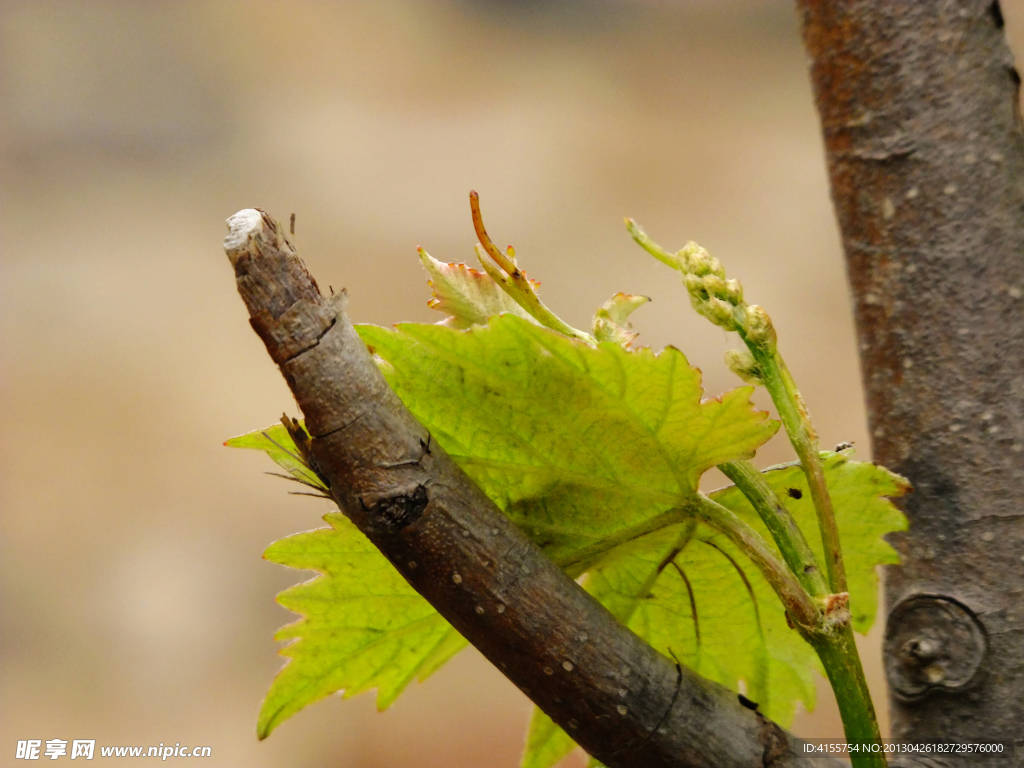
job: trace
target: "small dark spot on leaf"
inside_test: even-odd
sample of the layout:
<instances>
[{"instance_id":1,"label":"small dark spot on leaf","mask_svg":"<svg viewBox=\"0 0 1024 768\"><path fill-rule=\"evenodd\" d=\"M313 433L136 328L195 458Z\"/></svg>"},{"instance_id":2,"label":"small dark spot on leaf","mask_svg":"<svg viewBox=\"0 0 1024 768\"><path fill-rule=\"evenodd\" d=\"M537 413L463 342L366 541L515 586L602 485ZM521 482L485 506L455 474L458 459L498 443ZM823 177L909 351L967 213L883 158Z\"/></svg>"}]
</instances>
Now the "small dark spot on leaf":
<instances>
[{"instance_id":1,"label":"small dark spot on leaf","mask_svg":"<svg viewBox=\"0 0 1024 768\"><path fill-rule=\"evenodd\" d=\"M803 492L798 488L788 488L788 495L792 498L798 500L802 498Z\"/></svg>"},{"instance_id":2,"label":"small dark spot on leaf","mask_svg":"<svg viewBox=\"0 0 1024 768\"><path fill-rule=\"evenodd\" d=\"M758 704L750 700L742 694L738 694L738 698L741 705L756 712L758 708Z\"/></svg>"},{"instance_id":3,"label":"small dark spot on leaf","mask_svg":"<svg viewBox=\"0 0 1024 768\"><path fill-rule=\"evenodd\" d=\"M368 351L371 355L376 354L376 350L374 346L367 344L367 349Z\"/></svg>"}]
</instances>

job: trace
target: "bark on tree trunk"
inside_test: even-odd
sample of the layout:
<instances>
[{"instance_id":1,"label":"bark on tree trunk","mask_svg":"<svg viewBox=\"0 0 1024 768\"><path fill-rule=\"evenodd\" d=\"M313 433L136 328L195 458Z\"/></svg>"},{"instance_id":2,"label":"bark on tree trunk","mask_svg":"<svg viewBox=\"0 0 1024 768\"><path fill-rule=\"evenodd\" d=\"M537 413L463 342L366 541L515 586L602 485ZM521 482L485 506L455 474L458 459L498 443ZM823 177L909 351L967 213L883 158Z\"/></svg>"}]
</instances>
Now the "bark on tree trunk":
<instances>
[{"instance_id":1,"label":"bark on tree trunk","mask_svg":"<svg viewBox=\"0 0 1024 768\"><path fill-rule=\"evenodd\" d=\"M894 537L903 564L888 570L886 592L889 613L885 643L894 738L1017 739L1017 765L1024 765L1024 334L1024 137L1018 105L1019 77L1007 44L998 2L973 0L799 0L817 105L822 123L833 195L852 284L875 459L909 478L917 490L903 504L910 521L910 532Z\"/></svg>"}]
</instances>

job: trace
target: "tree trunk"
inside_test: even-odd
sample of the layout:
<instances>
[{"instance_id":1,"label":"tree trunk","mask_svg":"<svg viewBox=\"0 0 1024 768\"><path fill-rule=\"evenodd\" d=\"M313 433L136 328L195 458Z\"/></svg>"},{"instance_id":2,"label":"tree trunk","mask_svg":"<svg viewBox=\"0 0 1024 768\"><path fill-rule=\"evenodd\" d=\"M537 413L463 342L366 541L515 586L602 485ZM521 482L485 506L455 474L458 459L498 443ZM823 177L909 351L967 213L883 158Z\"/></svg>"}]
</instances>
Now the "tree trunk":
<instances>
[{"instance_id":1,"label":"tree trunk","mask_svg":"<svg viewBox=\"0 0 1024 768\"><path fill-rule=\"evenodd\" d=\"M1019 77L1006 41L998 2L969 0L800 0L804 37L824 136L832 189L852 285L875 460L909 478L917 490L904 503L911 530L894 538L902 564L887 571L885 665L890 689L894 737L910 739L1017 740L1017 765L1024 764L1024 451L1024 137L1018 105Z\"/></svg>"}]
</instances>

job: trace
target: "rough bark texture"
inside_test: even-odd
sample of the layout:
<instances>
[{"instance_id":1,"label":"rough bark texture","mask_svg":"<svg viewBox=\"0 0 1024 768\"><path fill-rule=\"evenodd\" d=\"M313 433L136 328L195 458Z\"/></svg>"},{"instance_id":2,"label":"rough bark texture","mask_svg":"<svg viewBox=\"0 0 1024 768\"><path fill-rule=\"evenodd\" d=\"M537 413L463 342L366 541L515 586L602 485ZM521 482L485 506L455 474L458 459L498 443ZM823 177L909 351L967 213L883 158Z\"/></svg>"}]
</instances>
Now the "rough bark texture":
<instances>
[{"instance_id":1,"label":"rough bark texture","mask_svg":"<svg viewBox=\"0 0 1024 768\"><path fill-rule=\"evenodd\" d=\"M894 538L903 562L887 573L886 664L892 698L893 737L906 738L1018 739L1016 764L1024 764L1024 480L1024 138L1018 106L1019 77L1006 42L999 4L990 0L801 0L804 34L826 146L832 189L852 283L875 459L910 479L917 490L904 503L911 531Z\"/></svg>"},{"instance_id":2,"label":"rough bark texture","mask_svg":"<svg viewBox=\"0 0 1024 768\"><path fill-rule=\"evenodd\" d=\"M228 220L232 231L224 242L252 323L294 393L312 437L312 455L342 511L364 532L418 592L584 748L611 768L630 766L743 766L752 768L789 765L794 756L789 734L741 704L736 694L668 661L626 628L557 567L460 470L393 394L343 312L344 293L324 299L278 224L263 213L247 209ZM800 766L837 764L800 759Z\"/></svg>"}]
</instances>

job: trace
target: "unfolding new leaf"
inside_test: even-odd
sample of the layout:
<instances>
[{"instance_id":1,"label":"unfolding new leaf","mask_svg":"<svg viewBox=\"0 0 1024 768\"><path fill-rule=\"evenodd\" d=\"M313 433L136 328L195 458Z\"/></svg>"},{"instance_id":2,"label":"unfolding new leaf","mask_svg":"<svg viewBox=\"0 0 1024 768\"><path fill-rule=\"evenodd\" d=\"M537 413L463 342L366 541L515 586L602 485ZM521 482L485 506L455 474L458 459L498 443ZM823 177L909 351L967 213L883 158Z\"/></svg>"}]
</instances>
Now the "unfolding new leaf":
<instances>
[{"instance_id":1,"label":"unfolding new leaf","mask_svg":"<svg viewBox=\"0 0 1024 768\"><path fill-rule=\"evenodd\" d=\"M282 424L276 424L264 429L229 439L223 444L228 447L251 449L265 452L275 463L289 473L292 478L305 485L327 494L328 489L316 474L303 460L291 437Z\"/></svg>"},{"instance_id":2,"label":"unfolding new leaf","mask_svg":"<svg viewBox=\"0 0 1024 768\"><path fill-rule=\"evenodd\" d=\"M639 334L633 331L627 319L637 308L650 301L649 297L627 294L619 292L606 302L595 314L592 325L592 334L597 341L612 341L628 348Z\"/></svg>"},{"instance_id":3,"label":"unfolding new leaf","mask_svg":"<svg viewBox=\"0 0 1024 768\"><path fill-rule=\"evenodd\" d=\"M488 275L461 263L446 263L439 261L420 248L419 253L421 262L430 276L428 283L432 290L433 298L427 303L430 307L450 316L439 324L463 330L477 324L485 324L489 317L504 313L509 313L533 322L529 314ZM530 281L535 288L540 285L535 281Z\"/></svg>"}]
</instances>

